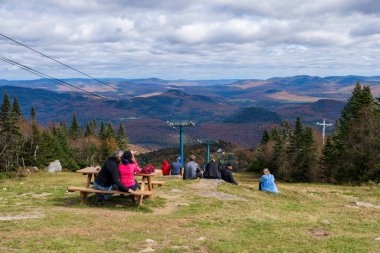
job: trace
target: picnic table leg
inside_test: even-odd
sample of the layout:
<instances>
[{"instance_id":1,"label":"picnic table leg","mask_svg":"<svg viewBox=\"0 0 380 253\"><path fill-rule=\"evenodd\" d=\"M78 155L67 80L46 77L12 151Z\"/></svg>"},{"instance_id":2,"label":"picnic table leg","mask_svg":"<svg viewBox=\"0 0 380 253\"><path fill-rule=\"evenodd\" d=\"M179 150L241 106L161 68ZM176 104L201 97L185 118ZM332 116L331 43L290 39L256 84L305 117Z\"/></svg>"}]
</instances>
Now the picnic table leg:
<instances>
[{"instance_id":1,"label":"picnic table leg","mask_svg":"<svg viewBox=\"0 0 380 253\"><path fill-rule=\"evenodd\" d=\"M147 179L148 187L149 191L152 191L153 193L153 188L152 181L150 176L148 176ZM154 197L154 194L150 196L153 200Z\"/></svg>"},{"instance_id":2,"label":"picnic table leg","mask_svg":"<svg viewBox=\"0 0 380 253\"><path fill-rule=\"evenodd\" d=\"M143 191L145 190L145 185L144 176L142 179L141 185L141 189L140 187L141 191ZM141 195L140 198L139 204L141 205L143 201L143 197L145 196Z\"/></svg>"},{"instance_id":3,"label":"picnic table leg","mask_svg":"<svg viewBox=\"0 0 380 253\"><path fill-rule=\"evenodd\" d=\"M86 192L80 192L81 202L81 204L85 204L86 200L87 194Z\"/></svg>"},{"instance_id":4,"label":"picnic table leg","mask_svg":"<svg viewBox=\"0 0 380 253\"><path fill-rule=\"evenodd\" d=\"M86 183L86 188L89 188L91 182L92 176L92 174L88 174L87 177L88 175Z\"/></svg>"}]
</instances>

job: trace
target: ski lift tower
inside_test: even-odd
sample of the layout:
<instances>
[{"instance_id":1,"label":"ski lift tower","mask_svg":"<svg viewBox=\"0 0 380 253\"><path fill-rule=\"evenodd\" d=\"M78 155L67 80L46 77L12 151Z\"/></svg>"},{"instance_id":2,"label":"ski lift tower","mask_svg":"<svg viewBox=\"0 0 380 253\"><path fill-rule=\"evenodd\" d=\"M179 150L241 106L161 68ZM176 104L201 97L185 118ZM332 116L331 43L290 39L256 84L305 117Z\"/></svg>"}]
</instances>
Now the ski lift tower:
<instances>
[{"instance_id":1,"label":"ski lift tower","mask_svg":"<svg viewBox=\"0 0 380 253\"><path fill-rule=\"evenodd\" d=\"M210 159L210 145L212 144L219 143L219 142L215 140L205 139L198 139L197 141L201 144L206 144L207 146L206 160L206 164L208 164Z\"/></svg>"},{"instance_id":2,"label":"ski lift tower","mask_svg":"<svg viewBox=\"0 0 380 253\"><path fill-rule=\"evenodd\" d=\"M322 132L322 136L323 144L324 146L325 138L325 132L326 126L329 127L333 125L332 123L328 123L328 125L325 120L326 119L323 119L323 123L317 122L316 124L321 126L323 127Z\"/></svg>"},{"instance_id":3,"label":"ski lift tower","mask_svg":"<svg viewBox=\"0 0 380 253\"><path fill-rule=\"evenodd\" d=\"M191 121L185 121L175 122L171 122L167 121L167 124L172 127L175 128L179 127L180 133L180 155L182 168L184 165L184 129L182 128L187 127L195 126L195 123Z\"/></svg>"}]
</instances>

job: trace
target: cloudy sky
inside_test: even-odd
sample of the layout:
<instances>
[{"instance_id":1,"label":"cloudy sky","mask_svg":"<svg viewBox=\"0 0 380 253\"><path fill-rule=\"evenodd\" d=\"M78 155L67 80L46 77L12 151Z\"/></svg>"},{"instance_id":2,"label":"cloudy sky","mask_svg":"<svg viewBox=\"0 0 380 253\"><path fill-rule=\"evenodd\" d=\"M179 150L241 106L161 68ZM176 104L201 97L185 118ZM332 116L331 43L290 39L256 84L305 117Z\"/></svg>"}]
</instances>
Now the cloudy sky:
<instances>
[{"instance_id":1,"label":"cloudy sky","mask_svg":"<svg viewBox=\"0 0 380 253\"><path fill-rule=\"evenodd\" d=\"M254 0L178 0L174 1L138 0L38 0L32 1L0 0L0 33L13 38L83 71L95 77L110 77L137 78L156 77L166 79L224 79L267 78L275 76L291 76L301 74L324 76L333 75L380 75L380 0L268 0L264 1ZM0 55L21 63L58 78L82 76L44 58L0 37ZM34 79L38 77L0 61L0 79Z\"/></svg>"}]
</instances>

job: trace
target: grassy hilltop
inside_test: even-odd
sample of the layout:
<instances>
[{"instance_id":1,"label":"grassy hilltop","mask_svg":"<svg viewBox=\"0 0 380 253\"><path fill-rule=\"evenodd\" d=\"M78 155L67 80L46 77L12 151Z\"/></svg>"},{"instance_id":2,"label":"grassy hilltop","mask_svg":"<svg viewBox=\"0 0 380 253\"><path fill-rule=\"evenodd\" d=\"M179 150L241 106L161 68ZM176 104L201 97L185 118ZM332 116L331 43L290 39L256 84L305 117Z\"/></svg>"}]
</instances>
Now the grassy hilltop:
<instances>
[{"instance_id":1,"label":"grassy hilltop","mask_svg":"<svg viewBox=\"0 0 380 253\"><path fill-rule=\"evenodd\" d=\"M237 174L236 178L243 185L237 186L224 183L217 184L212 180L184 181L178 178L157 177L165 181L167 185L157 189L157 197L152 200L147 200L142 207L133 207L129 201L121 197L114 197L102 207L93 206L94 198L90 197L88 205L80 205L79 193L66 193L67 186L84 186L85 178L80 174L65 172L56 174L38 173L25 178L0 181L0 252L137 252L152 249L156 252L380 252L380 188L376 185L355 187L318 184L299 184L277 183L281 194L275 195L257 191L258 179L249 174ZM376 205L371 207L356 206L353 202L364 202ZM156 242L145 242L149 238Z\"/></svg>"}]
</instances>

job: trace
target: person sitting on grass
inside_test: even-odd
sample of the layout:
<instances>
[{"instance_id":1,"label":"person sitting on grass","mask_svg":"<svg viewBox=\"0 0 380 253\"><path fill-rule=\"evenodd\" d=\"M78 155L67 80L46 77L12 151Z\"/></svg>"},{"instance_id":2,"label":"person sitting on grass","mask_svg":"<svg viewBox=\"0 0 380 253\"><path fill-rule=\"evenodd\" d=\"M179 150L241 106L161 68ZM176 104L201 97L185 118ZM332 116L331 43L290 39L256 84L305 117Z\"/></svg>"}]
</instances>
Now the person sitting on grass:
<instances>
[{"instance_id":1,"label":"person sitting on grass","mask_svg":"<svg viewBox=\"0 0 380 253\"><path fill-rule=\"evenodd\" d=\"M206 171L204 173L204 178L211 179L221 179L221 173L218 167L219 167L218 161L217 163L215 159L211 159L211 161L207 164L206 169Z\"/></svg>"},{"instance_id":2,"label":"person sitting on grass","mask_svg":"<svg viewBox=\"0 0 380 253\"><path fill-rule=\"evenodd\" d=\"M95 179L92 186L96 189L104 191L117 190L128 192L133 192L133 190L124 185L120 180L118 166L123 154L123 152L119 150L114 152L112 157L107 158L104 164ZM101 204L113 194L102 194L96 193L97 201L98 204Z\"/></svg>"},{"instance_id":3,"label":"person sitting on grass","mask_svg":"<svg viewBox=\"0 0 380 253\"><path fill-rule=\"evenodd\" d=\"M192 155L188 158L191 160L187 163L186 164L184 169L183 178L184 180L188 179L192 179L201 178L202 176L199 165L195 162L196 157L193 155Z\"/></svg>"},{"instance_id":4,"label":"person sitting on grass","mask_svg":"<svg viewBox=\"0 0 380 253\"><path fill-rule=\"evenodd\" d=\"M278 190L275 184L275 179L273 175L270 172L268 168L266 168L263 170L263 174L260 180L260 185L259 189L262 191L265 191L274 193L278 193Z\"/></svg>"},{"instance_id":5,"label":"person sitting on grass","mask_svg":"<svg viewBox=\"0 0 380 253\"><path fill-rule=\"evenodd\" d=\"M164 159L163 164L161 168L162 170L162 174L165 176L170 175L170 166L167 160L165 160Z\"/></svg>"},{"instance_id":6,"label":"person sitting on grass","mask_svg":"<svg viewBox=\"0 0 380 253\"><path fill-rule=\"evenodd\" d=\"M221 179L222 179L227 182L230 183L237 185L239 185L239 183L235 181L234 176L233 178L232 171L233 167L231 163L227 163L226 168L221 170Z\"/></svg>"},{"instance_id":7,"label":"person sitting on grass","mask_svg":"<svg viewBox=\"0 0 380 253\"><path fill-rule=\"evenodd\" d=\"M122 157L122 161L119 165L118 169L119 169L120 180L122 184L123 184L130 189L134 191L138 188L138 184L135 178L134 173L137 173L141 171L132 152L130 151L125 151Z\"/></svg>"},{"instance_id":8,"label":"person sitting on grass","mask_svg":"<svg viewBox=\"0 0 380 253\"><path fill-rule=\"evenodd\" d=\"M173 175L181 175L182 171L182 166L180 162L180 156L179 158L178 156L177 161L171 163L171 169L170 174Z\"/></svg>"}]
</instances>

